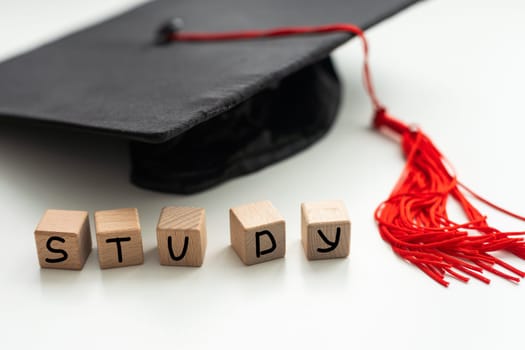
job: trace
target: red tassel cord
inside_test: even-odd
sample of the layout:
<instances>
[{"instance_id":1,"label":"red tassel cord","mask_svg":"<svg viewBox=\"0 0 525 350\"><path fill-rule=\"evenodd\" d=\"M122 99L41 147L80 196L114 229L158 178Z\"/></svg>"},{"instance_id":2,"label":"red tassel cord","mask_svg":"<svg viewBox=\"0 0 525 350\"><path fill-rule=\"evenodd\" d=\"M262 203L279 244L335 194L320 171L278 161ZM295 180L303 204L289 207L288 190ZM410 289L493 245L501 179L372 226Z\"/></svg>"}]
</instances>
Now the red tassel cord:
<instances>
[{"instance_id":1,"label":"red tassel cord","mask_svg":"<svg viewBox=\"0 0 525 350\"><path fill-rule=\"evenodd\" d=\"M337 24L308 27L287 27L264 30L257 30L211 33L196 33L180 32L171 21L172 26L162 31L164 42L183 41L245 40L258 38L279 37L295 35L309 35L338 32L346 32L358 36L362 41L364 53L363 76L364 86L370 98L375 111L373 125L376 130L388 130L399 138L406 163L404 170L389 198L379 205L375 212L375 218L382 238L391 245L393 251L406 261L416 266L434 280L444 286L448 286L447 276L466 282L472 277L486 283L491 281L482 274L486 271L513 282L518 282L525 274L492 254L497 251L507 251L525 260L525 243L522 237L525 232L502 232L488 225L486 218L467 199L467 194L503 213L524 221L525 217L521 217L493 204L477 194L458 181L448 162L422 130L412 129L404 123L390 116L377 98L373 86L369 66L368 43L363 31L359 27L352 24ZM457 201L463 210L467 219L465 223L457 223L448 218L447 203L450 198Z\"/></svg>"}]
</instances>

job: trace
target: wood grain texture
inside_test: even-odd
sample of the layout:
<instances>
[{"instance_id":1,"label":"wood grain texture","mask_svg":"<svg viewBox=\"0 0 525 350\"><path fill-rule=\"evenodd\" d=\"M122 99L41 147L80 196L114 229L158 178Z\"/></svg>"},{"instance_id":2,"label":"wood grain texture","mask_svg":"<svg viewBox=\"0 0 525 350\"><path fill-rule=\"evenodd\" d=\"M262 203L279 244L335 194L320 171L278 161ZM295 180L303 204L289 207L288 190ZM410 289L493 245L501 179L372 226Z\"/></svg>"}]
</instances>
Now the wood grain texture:
<instances>
[{"instance_id":1,"label":"wood grain texture","mask_svg":"<svg viewBox=\"0 0 525 350\"><path fill-rule=\"evenodd\" d=\"M301 234L303 247L306 255L309 260L313 260L348 257L350 250L350 235L351 225L345 205L342 201L331 200L331 201L306 202L301 204Z\"/></svg>"},{"instance_id":2,"label":"wood grain texture","mask_svg":"<svg viewBox=\"0 0 525 350\"><path fill-rule=\"evenodd\" d=\"M231 208L229 213L230 219L230 233L231 245L239 257L246 265L250 265L284 257L286 250L285 227L285 222L282 216L270 201L262 201Z\"/></svg>"},{"instance_id":3,"label":"wood grain texture","mask_svg":"<svg viewBox=\"0 0 525 350\"><path fill-rule=\"evenodd\" d=\"M205 210L201 208L181 207L166 207L162 209L157 226L157 240L159 256L161 265L176 266L191 266L198 267L203 264L207 243L207 234L206 227Z\"/></svg>"},{"instance_id":4,"label":"wood grain texture","mask_svg":"<svg viewBox=\"0 0 525 350\"><path fill-rule=\"evenodd\" d=\"M92 243L89 223L88 212L84 211L62 210L49 209L44 214L36 228L35 233L35 238L39 263L42 268L49 268L78 270L82 269L92 249Z\"/></svg>"},{"instance_id":5,"label":"wood grain texture","mask_svg":"<svg viewBox=\"0 0 525 350\"><path fill-rule=\"evenodd\" d=\"M144 260L144 256L138 210L134 208L119 209L99 211L95 211L95 226L100 267L104 269L109 268L120 267L143 264Z\"/></svg>"}]
</instances>

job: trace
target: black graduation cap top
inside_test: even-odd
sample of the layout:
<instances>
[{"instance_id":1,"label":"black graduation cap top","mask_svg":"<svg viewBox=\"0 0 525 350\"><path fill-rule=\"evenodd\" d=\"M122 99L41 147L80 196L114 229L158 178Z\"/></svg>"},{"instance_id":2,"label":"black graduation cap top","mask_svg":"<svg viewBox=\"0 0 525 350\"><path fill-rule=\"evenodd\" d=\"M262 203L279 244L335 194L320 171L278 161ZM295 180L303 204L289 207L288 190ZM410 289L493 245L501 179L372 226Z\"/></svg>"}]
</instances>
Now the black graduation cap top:
<instances>
[{"instance_id":1,"label":"black graduation cap top","mask_svg":"<svg viewBox=\"0 0 525 350\"><path fill-rule=\"evenodd\" d=\"M210 42L175 42L165 45L155 44L155 32L169 17L181 17L186 25L182 30L211 32L336 23L353 23L365 29L411 4L416 0L287 0L198 0L176 1L160 0L138 7L112 19L75 33L0 64L0 118L35 123L47 123L132 139L132 180L138 185L163 191L190 193L207 188L226 179L255 170L292 154L310 145L328 130L336 114L340 95L340 85L328 56L332 50L350 38L350 34L340 33L283 38Z\"/></svg>"}]
</instances>

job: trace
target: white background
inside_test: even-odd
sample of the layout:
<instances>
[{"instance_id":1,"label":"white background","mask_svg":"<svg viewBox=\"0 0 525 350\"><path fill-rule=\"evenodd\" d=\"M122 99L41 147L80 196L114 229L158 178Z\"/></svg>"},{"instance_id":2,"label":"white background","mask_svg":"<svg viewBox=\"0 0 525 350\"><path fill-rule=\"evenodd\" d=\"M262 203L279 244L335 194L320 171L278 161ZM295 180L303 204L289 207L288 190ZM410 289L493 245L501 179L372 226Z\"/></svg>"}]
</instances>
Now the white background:
<instances>
[{"instance_id":1,"label":"white background","mask_svg":"<svg viewBox=\"0 0 525 350\"><path fill-rule=\"evenodd\" d=\"M445 289L397 257L379 237L372 213L393 187L404 164L398 145L369 128L371 109L361 85L362 55L357 41L349 43L334 53L345 87L345 98L335 128L321 141L303 153L251 175L236 179L206 192L186 197L151 192L134 187L127 181L129 165L126 142L109 138L1 125L0 136L0 348L80 349L109 348L253 348L441 349L446 348L521 349L522 342L525 287L494 277L490 286L474 280L465 285L455 280ZM524 164L521 151L525 149L523 103L525 74L525 3L521 1L468 1L443 0L423 2L370 29L371 65L379 96L397 117L420 125L456 166L460 180L512 211L525 211ZM94 210L135 206L139 209L143 231L145 265L100 271L95 248L81 272L39 269L32 232L46 208ZM75 1L0 0L0 60L123 10L134 1L120 0ZM287 220L287 258L245 268L229 246L228 207L263 199L270 199ZM162 206L187 205L206 208L209 245L203 268L161 267L158 262L154 229ZM344 199L353 223L351 257L343 260L307 262L300 245L300 202L319 199ZM489 223L501 229L523 229L525 225L489 211ZM525 270L525 262L503 254L504 258Z\"/></svg>"}]
</instances>

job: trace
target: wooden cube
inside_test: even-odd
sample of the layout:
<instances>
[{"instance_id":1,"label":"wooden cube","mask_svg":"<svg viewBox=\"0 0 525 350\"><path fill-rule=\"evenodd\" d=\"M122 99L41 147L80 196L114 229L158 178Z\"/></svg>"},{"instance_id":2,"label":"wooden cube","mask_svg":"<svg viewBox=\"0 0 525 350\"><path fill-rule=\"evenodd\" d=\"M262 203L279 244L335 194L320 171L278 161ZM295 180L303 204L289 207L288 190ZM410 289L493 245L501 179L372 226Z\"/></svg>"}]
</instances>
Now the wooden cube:
<instances>
[{"instance_id":1,"label":"wooden cube","mask_svg":"<svg viewBox=\"0 0 525 350\"><path fill-rule=\"evenodd\" d=\"M207 238L205 216L205 210L201 208L179 207L166 207L162 209L157 226L157 239L160 261L161 265L186 266L193 266L198 267L202 265L204 259L207 243Z\"/></svg>"},{"instance_id":2,"label":"wooden cube","mask_svg":"<svg viewBox=\"0 0 525 350\"><path fill-rule=\"evenodd\" d=\"M88 212L84 211L60 210L49 209L45 212L38 225L35 231L35 237L39 261L41 268L50 268L78 270L82 269L92 249L92 243L89 223Z\"/></svg>"},{"instance_id":3,"label":"wooden cube","mask_svg":"<svg viewBox=\"0 0 525 350\"><path fill-rule=\"evenodd\" d=\"M138 212L137 208L126 208L122 209L95 211L95 225L100 267L104 269L118 267L143 264L144 260L144 256Z\"/></svg>"},{"instance_id":4,"label":"wooden cube","mask_svg":"<svg viewBox=\"0 0 525 350\"><path fill-rule=\"evenodd\" d=\"M348 257L350 249L350 221L343 201L320 201L318 202L306 202L301 205L302 226L301 230L302 234L302 242L307 258L311 260Z\"/></svg>"},{"instance_id":5,"label":"wooden cube","mask_svg":"<svg viewBox=\"0 0 525 350\"><path fill-rule=\"evenodd\" d=\"M284 257L286 248L285 235L285 222L283 218L270 201L263 201L232 208L230 210L230 231L231 245L240 258L246 265L250 265L268 261L278 258Z\"/></svg>"}]
</instances>

